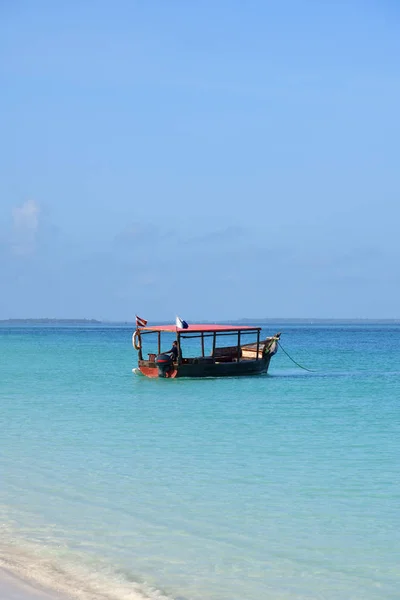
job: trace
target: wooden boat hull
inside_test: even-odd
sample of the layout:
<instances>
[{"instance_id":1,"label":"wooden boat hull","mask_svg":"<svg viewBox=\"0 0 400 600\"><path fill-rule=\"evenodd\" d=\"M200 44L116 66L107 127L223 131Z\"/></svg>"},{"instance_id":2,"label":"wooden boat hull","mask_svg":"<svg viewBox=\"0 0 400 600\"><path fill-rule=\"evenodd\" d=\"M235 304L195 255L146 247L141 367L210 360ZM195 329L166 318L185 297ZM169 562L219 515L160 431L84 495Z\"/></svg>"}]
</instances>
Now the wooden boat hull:
<instances>
[{"instance_id":1,"label":"wooden boat hull","mask_svg":"<svg viewBox=\"0 0 400 600\"><path fill-rule=\"evenodd\" d=\"M212 378L219 377L232 377L256 375L262 373L266 373L270 364L271 355L268 355L262 359L256 360L244 360L237 362L213 362L199 358L187 363L175 364L172 370L168 373L166 378L201 378L208 377ZM155 364L148 361L139 361L139 368L142 374L151 378L159 378L159 373L158 369Z\"/></svg>"},{"instance_id":2,"label":"wooden boat hull","mask_svg":"<svg viewBox=\"0 0 400 600\"><path fill-rule=\"evenodd\" d=\"M148 363L147 365L148 361L139 361L139 369L142 374L150 378L159 378L159 371L157 366L153 363ZM174 369L168 372L164 378L175 378L177 375L177 369ZM140 364L145 362L146 364Z\"/></svg>"}]
</instances>

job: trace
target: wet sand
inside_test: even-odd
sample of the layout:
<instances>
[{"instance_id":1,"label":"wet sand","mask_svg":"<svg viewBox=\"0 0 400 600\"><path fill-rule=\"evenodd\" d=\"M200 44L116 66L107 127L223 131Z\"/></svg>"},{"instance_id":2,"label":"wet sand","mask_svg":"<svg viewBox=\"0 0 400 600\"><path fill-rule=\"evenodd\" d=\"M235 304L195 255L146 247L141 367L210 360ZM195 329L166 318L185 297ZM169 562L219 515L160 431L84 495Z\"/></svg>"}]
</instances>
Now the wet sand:
<instances>
[{"instance_id":1,"label":"wet sand","mask_svg":"<svg viewBox=\"0 0 400 600\"><path fill-rule=\"evenodd\" d=\"M6 570L0 567L0 596L1 600L68 600L66 596L55 592L35 587L27 581L17 577Z\"/></svg>"}]
</instances>

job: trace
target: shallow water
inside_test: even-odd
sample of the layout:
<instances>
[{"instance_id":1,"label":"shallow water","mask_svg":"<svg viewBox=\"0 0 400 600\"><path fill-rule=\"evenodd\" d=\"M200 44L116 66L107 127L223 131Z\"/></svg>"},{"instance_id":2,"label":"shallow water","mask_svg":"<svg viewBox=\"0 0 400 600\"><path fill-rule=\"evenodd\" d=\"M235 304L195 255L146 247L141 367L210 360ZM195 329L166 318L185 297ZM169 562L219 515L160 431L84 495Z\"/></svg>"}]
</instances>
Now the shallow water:
<instances>
[{"instance_id":1,"label":"shallow water","mask_svg":"<svg viewBox=\"0 0 400 600\"><path fill-rule=\"evenodd\" d=\"M73 593L83 600L90 598L131 599L140 597L200 600L325 599L350 598L368 600L398 598L400 546L398 529L400 490L399 466L400 326L283 326L282 345L297 361L315 371L300 371L281 350L272 360L269 375L246 378L191 380L151 380L131 374L136 358L131 345L131 330L123 327L1 327L0 332L0 428L0 512L1 532L0 557L12 569ZM275 325L263 333L275 334Z\"/></svg>"}]
</instances>

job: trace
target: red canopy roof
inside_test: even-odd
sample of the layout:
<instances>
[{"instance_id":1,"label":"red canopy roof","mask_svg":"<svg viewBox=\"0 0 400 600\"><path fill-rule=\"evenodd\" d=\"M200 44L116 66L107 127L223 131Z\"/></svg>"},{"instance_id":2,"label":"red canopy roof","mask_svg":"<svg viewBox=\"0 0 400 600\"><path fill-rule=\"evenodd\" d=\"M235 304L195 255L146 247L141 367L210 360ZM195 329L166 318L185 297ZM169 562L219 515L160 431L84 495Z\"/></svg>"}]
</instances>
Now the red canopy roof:
<instances>
[{"instance_id":1,"label":"red canopy roof","mask_svg":"<svg viewBox=\"0 0 400 600\"><path fill-rule=\"evenodd\" d=\"M249 330L253 331L262 329L261 327L249 326L241 326L210 324L190 324L187 329L183 329L177 328L175 324L167 325L152 326L141 328L139 330L148 331L154 331L177 332L183 333L204 332L228 332L230 331L235 332L241 330Z\"/></svg>"}]
</instances>

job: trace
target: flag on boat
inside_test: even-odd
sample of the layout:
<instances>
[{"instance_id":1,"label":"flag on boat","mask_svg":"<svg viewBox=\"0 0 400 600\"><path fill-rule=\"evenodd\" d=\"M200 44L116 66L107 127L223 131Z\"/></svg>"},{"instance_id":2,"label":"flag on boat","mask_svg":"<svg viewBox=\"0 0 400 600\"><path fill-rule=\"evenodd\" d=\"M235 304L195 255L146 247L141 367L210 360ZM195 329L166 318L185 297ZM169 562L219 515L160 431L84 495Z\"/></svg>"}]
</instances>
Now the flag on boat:
<instances>
[{"instance_id":1,"label":"flag on boat","mask_svg":"<svg viewBox=\"0 0 400 600\"><path fill-rule=\"evenodd\" d=\"M176 318L176 327L179 329L188 329L188 323L180 318L178 315Z\"/></svg>"},{"instance_id":2,"label":"flag on boat","mask_svg":"<svg viewBox=\"0 0 400 600\"><path fill-rule=\"evenodd\" d=\"M139 317L136 314L136 326L139 327L144 327L146 326L148 321Z\"/></svg>"}]
</instances>

